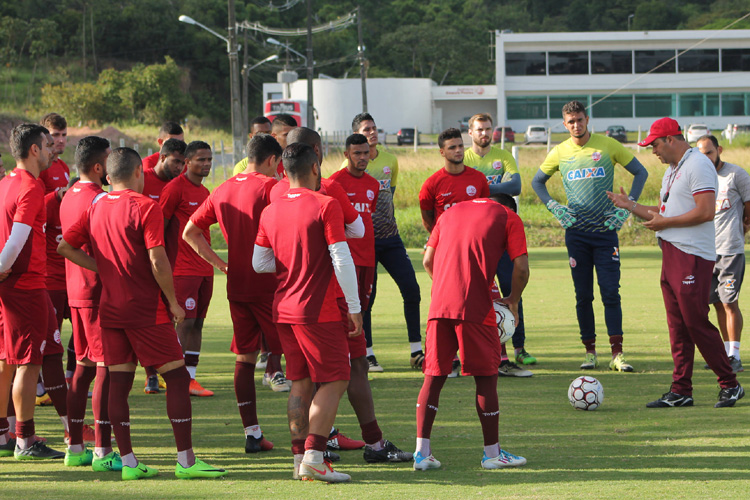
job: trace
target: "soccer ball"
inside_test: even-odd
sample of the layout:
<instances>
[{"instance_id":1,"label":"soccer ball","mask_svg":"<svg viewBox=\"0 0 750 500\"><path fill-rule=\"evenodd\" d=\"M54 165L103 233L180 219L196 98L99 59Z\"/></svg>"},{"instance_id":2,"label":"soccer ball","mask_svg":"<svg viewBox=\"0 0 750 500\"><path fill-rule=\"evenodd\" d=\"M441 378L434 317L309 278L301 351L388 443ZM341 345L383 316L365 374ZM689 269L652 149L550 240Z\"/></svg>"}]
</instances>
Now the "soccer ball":
<instances>
[{"instance_id":1,"label":"soccer ball","mask_svg":"<svg viewBox=\"0 0 750 500\"><path fill-rule=\"evenodd\" d=\"M496 316L496 321L501 344L505 343L512 338L515 332L515 319L513 314L509 308L503 303L495 301L493 303Z\"/></svg>"},{"instance_id":2,"label":"soccer ball","mask_svg":"<svg viewBox=\"0 0 750 500\"><path fill-rule=\"evenodd\" d=\"M572 381L569 387L568 393L569 401L574 408L584 410L595 410L603 403L604 397L603 387L597 379L589 376L581 376Z\"/></svg>"}]
</instances>

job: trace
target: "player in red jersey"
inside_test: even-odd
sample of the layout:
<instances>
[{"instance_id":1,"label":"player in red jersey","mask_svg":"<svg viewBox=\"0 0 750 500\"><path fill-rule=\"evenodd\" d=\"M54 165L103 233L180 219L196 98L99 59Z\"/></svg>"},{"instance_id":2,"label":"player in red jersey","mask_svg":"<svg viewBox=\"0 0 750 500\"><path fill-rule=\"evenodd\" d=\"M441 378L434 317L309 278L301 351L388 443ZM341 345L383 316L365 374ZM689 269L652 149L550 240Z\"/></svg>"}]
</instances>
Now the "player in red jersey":
<instances>
[{"instance_id":1,"label":"player in red jersey","mask_svg":"<svg viewBox=\"0 0 750 500\"><path fill-rule=\"evenodd\" d=\"M186 145L181 139L171 138L163 141L157 162L152 169L144 170L144 186L142 194L159 203L162 191L170 181L178 177L184 168L185 160L184 156ZM152 367L146 366L145 370L147 375L144 387L145 394L158 394L161 388L165 388L164 383L158 378L156 370ZM176 226L168 228L169 232L166 236L166 248L170 263L174 264L176 258L179 235Z\"/></svg>"},{"instance_id":2,"label":"player in red jersey","mask_svg":"<svg viewBox=\"0 0 750 500\"><path fill-rule=\"evenodd\" d=\"M43 359L44 344L48 341L49 301L45 281L46 260L44 227L46 220L43 201L44 186L37 176L51 164L53 157L53 140L47 129L39 125L23 124L12 129L10 140L11 152L17 163L16 167L0 184L0 242L3 246L0 252L0 316L3 320L3 345L0 351L0 430L6 430L0 436L0 456L14 455L18 460L29 460L62 458L65 454L48 448L42 441L36 440L34 418L35 389ZM16 442L8 437L7 409L12 381L13 400L16 416Z\"/></svg>"},{"instance_id":3,"label":"player in red jersey","mask_svg":"<svg viewBox=\"0 0 750 500\"><path fill-rule=\"evenodd\" d=\"M173 273L177 298L186 313L186 319L177 326L177 331L185 356L185 362L191 377L190 392L191 396L208 397L214 395L213 391L203 388L196 378L202 339L202 329L213 291L213 267L195 252L187 242L180 237L191 216L209 195L209 190L201 183L211 172L212 154L210 146L202 141L194 141L187 145L184 153L186 164L185 174L180 175L168 184L161 193L160 201L168 234L175 230L169 226L176 225L177 242L166 241L167 245L177 244L176 260ZM210 232L206 229L204 235L210 245Z\"/></svg>"},{"instance_id":4,"label":"player in red jersey","mask_svg":"<svg viewBox=\"0 0 750 500\"><path fill-rule=\"evenodd\" d=\"M157 142L159 150L152 154L143 158L143 165L144 171L153 169L159 161L162 146L168 139L175 139L184 142L184 132L181 126L175 122L168 121L163 124L158 133Z\"/></svg>"},{"instance_id":5,"label":"player in red jersey","mask_svg":"<svg viewBox=\"0 0 750 500\"><path fill-rule=\"evenodd\" d=\"M350 476L335 471L323 457L330 429L334 421L340 399L347 388L350 370L348 350L340 347L346 343L347 335L336 300L338 285L345 294L352 327L348 334L352 336L361 335L361 317L354 264L347 244L342 211L339 202L316 191L320 188L321 170L317 154L308 144L294 143L285 148L282 159L292 189L263 210L253 256L253 266L256 272L276 272L279 282L274 301L274 321L277 325L287 363L287 377L293 381L288 404L288 412L295 464L294 476L331 482L349 481Z\"/></svg>"},{"instance_id":6,"label":"player in red jersey","mask_svg":"<svg viewBox=\"0 0 750 500\"><path fill-rule=\"evenodd\" d=\"M130 148L116 148L107 159L107 174L114 190L91 206L63 236L58 251L74 263L99 274L102 285L100 305L100 320L104 361L110 372L109 415L120 452L122 463L121 476L125 480L153 477L159 472L139 462L133 452L130 437L128 395L131 390L137 361L156 368L167 383L166 407L177 446L177 462L175 474L178 478L216 477L226 475L226 470L213 468L196 458L193 452L191 435L192 413L189 392L190 380L170 314L178 324L186 315L176 300L171 269L164 247L164 219L159 205L141 194L143 187L143 173L140 155ZM90 245L93 257L81 250L86 243ZM168 307L162 299L162 293L168 303Z\"/></svg>"},{"instance_id":7,"label":"player in red jersey","mask_svg":"<svg viewBox=\"0 0 750 500\"><path fill-rule=\"evenodd\" d=\"M95 471L121 470L121 461L118 453L111 449L111 427L108 415L109 374L103 359L101 332L98 315L101 286L98 275L65 260L66 268L68 300L70 307L76 358L77 362L68 393L67 404L69 416L69 441L64 463L68 466L82 466L91 465ZM71 228L89 208L105 194L102 187L106 182L106 159L111 151L109 141L103 137L89 136L81 139L76 147L75 157L80 179L69 188L60 206L60 220L63 232ZM95 378L92 405L95 421L95 431L89 430L94 436L95 448L93 452L86 448L88 427L84 423L89 387ZM91 250L87 245L82 248L91 256Z\"/></svg>"},{"instance_id":8,"label":"player in red jersey","mask_svg":"<svg viewBox=\"0 0 750 500\"><path fill-rule=\"evenodd\" d=\"M433 280L431 302L429 311L424 369L425 379L417 401L417 441L414 456L414 470L424 470L441 467L429 448L431 431L437 411L440 391L452 367L452 361L457 348L460 353L464 375L474 376L476 387L476 406L484 438L484 454L481 464L485 470L524 465L527 460L500 449L498 435L499 409L497 390L497 368L500 362L501 350L490 290L499 261L506 249L514 263L511 294L502 300L518 318L518 301L528 281L529 273L525 234L521 220L513 211L490 199L477 199L457 204L441 217L431 234L424 257L424 267Z\"/></svg>"},{"instance_id":9,"label":"player in red jersey","mask_svg":"<svg viewBox=\"0 0 750 500\"><path fill-rule=\"evenodd\" d=\"M40 124L49 130L54 142L53 149L53 161L49 168L45 170L40 174L39 178L44 184L45 190L45 194L62 188L67 187L70 177L70 169L60 157L64 152L67 142L67 123L66 119L57 113L48 113L40 120Z\"/></svg>"},{"instance_id":10,"label":"player in red jersey","mask_svg":"<svg viewBox=\"0 0 750 500\"><path fill-rule=\"evenodd\" d=\"M237 403L245 433L245 452L252 453L273 449L273 444L264 438L258 420L254 373L263 331L272 353L277 354L278 373L287 391L288 386L281 370L280 357L282 350L272 317L273 297L277 284L276 277L268 274L257 274L249 263L252 258L261 212L269 204L271 187L277 183L273 176L282 151L278 142L268 134L257 134L247 144L248 165L244 171L217 187L191 217L183 233L183 238L204 259L217 269L227 274L227 292L234 331L231 349L236 355L234 382ZM208 235L210 226L218 222L228 246L228 263L220 258L211 248Z\"/></svg>"}]
</instances>

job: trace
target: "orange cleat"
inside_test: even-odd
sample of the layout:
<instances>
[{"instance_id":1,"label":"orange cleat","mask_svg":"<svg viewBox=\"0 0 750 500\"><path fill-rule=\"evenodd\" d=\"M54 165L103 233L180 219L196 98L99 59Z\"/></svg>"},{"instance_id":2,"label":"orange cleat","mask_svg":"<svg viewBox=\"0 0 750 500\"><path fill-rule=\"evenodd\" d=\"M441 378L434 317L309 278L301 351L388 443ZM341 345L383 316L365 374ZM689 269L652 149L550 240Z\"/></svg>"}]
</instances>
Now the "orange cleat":
<instances>
[{"instance_id":1,"label":"orange cleat","mask_svg":"<svg viewBox=\"0 0 750 500\"><path fill-rule=\"evenodd\" d=\"M189 386L189 392L191 396L204 397L209 397L214 395L214 392L203 388L200 384L196 379L192 379Z\"/></svg>"}]
</instances>

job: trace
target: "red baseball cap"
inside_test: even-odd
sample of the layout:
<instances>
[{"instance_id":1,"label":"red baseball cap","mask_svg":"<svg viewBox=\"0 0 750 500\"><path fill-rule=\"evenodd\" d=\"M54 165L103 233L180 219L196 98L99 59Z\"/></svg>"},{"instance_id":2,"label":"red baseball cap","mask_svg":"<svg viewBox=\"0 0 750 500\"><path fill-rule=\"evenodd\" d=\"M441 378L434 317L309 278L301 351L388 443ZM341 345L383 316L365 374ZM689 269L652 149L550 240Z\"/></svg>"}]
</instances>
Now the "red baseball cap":
<instances>
[{"instance_id":1,"label":"red baseball cap","mask_svg":"<svg viewBox=\"0 0 750 500\"><path fill-rule=\"evenodd\" d=\"M670 136L682 135L682 132L677 121L668 117L666 117L655 121L650 127L649 134L645 140L638 143L639 146L644 147L649 146L655 139Z\"/></svg>"}]
</instances>

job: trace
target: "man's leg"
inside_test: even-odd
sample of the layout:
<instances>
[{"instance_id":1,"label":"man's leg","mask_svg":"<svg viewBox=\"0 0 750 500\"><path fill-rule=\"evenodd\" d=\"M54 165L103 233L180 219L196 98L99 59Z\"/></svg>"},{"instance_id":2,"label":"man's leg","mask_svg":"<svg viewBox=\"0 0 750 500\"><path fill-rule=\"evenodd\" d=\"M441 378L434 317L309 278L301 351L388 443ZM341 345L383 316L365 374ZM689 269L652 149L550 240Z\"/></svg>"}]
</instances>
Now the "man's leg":
<instances>
[{"instance_id":1,"label":"man's leg","mask_svg":"<svg viewBox=\"0 0 750 500\"><path fill-rule=\"evenodd\" d=\"M737 373L744 371L740 358L740 347L741 333L743 326L743 317L739 305L739 295L744 277L745 265L745 257L743 253L738 255L722 256L718 258L713 270L713 280L711 286L711 300L715 303L718 320L725 346L733 371Z\"/></svg>"},{"instance_id":2,"label":"man's leg","mask_svg":"<svg viewBox=\"0 0 750 500\"><path fill-rule=\"evenodd\" d=\"M593 307L593 293L594 269L593 252L588 241L589 234L567 229L565 235L565 239L568 252L576 299L576 311L581 339L586 349L587 356L585 362L581 365L581 369L592 369L598 366L595 344L596 337Z\"/></svg>"},{"instance_id":3,"label":"man's leg","mask_svg":"<svg viewBox=\"0 0 750 500\"><path fill-rule=\"evenodd\" d=\"M89 388L96 375L96 364L87 358L85 358L77 362L76 369L73 375L70 387L67 394L67 403L69 422L69 437L68 450L69 454L79 454L84 452L84 422L88 397ZM78 463L85 462L89 460L77 460L73 461L67 460L71 465L90 465L90 463Z\"/></svg>"},{"instance_id":4,"label":"man's leg","mask_svg":"<svg viewBox=\"0 0 750 500\"><path fill-rule=\"evenodd\" d=\"M11 430L15 431L15 425L12 430L8 419L11 393L11 387L16 367L15 365L8 365L4 360L0 360L0 448L0 456L12 456L15 446L15 440L11 441L9 433ZM0 341L2 341L2 326L0 323Z\"/></svg>"}]
</instances>

